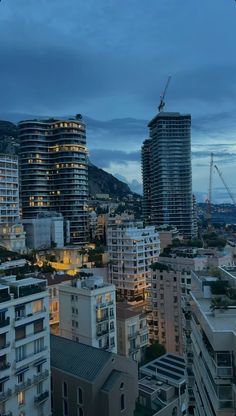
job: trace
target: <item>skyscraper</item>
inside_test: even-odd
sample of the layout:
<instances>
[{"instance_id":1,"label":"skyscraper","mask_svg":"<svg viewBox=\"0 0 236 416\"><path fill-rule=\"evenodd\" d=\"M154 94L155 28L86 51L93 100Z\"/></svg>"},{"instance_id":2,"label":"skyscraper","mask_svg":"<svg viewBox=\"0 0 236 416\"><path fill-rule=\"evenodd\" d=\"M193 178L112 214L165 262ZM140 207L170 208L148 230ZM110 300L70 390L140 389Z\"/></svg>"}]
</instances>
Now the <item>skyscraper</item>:
<instances>
[{"instance_id":1,"label":"skyscraper","mask_svg":"<svg viewBox=\"0 0 236 416\"><path fill-rule=\"evenodd\" d=\"M83 244L87 242L88 234L88 216L87 212L88 180L86 139L85 125L80 116L75 118L67 119L27 120L19 123L20 152L20 165L21 187L22 209L23 218L36 218L40 212L47 210L60 212L66 220L70 220L70 242L76 244Z\"/></svg>"},{"instance_id":2,"label":"skyscraper","mask_svg":"<svg viewBox=\"0 0 236 416\"><path fill-rule=\"evenodd\" d=\"M150 224L159 225L167 224L176 226L181 233L186 237L191 237L193 234L193 211L192 188L191 159L191 117L189 114L183 115L179 113L160 112L149 122L148 126L150 130L150 138L144 142L142 149L142 163L144 194L143 210L145 221Z\"/></svg>"}]
</instances>

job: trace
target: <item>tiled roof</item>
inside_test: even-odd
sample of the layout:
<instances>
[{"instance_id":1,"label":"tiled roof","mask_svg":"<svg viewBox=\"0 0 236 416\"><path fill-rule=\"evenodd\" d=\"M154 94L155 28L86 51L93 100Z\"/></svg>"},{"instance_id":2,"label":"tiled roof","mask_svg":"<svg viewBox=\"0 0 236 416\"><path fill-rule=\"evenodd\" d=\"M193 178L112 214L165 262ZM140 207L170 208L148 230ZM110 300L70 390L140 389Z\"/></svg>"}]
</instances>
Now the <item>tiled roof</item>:
<instances>
[{"instance_id":1,"label":"tiled roof","mask_svg":"<svg viewBox=\"0 0 236 416\"><path fill-rule=\"evenodd\" d=\"M51 335L50 339L51 345L51 365L52 367L71 374L79 378L87 380L91 382L100 374L107 363L112 360L113 354L98 348L96 348L61 337Z\"/></svg>"}]
</instances>

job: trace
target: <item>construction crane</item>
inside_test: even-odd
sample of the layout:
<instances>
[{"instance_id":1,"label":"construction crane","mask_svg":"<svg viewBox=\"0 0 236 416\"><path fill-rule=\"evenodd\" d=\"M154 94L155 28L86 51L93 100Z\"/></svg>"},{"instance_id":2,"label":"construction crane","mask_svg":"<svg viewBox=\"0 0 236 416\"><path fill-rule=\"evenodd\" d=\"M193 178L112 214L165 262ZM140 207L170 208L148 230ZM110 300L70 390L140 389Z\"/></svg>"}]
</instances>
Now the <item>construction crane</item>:
<instances>
[{"instance_id":1,"label":"construction crane","mask_svg":"<svg viewBox=\"0 0 236 416\"><path fill-rule=\"evenodd\" d=\"M218 165L214 165L214 167L219 175L220 178L228 193L234 205L236 206L236 201L230 189L225 181L223 176L222 173L217 166Z\"/></svg>"},{"instance_id":2,"label":"construction crane","mask_svg":"<svg viewBox=\"0 0 236 416\"><path fill-rule=\"evenodd\" d=\"M161 94L160 99L160 103L158 107L159 112L163 111L163 110L165 106L165 101L164 101L167 90L171 79L171 75L169 75L168 79L165 86L164 92Z\"/></svg>"},{"instance_id":3,"label":"construction crane","mask_svg":"<svg viewBox=\"0 0 236 416\"><path fill-rule=\"evenodd\" d=\"M211 207L212 201L212 184L213 166L213 160L214 156L212 152L211 154L210 165L209 181L208 196L207 201L208 205L207 212L207 219L208 229L211 229L212 211L212 205Z\"/></svg>"}]
</instances>

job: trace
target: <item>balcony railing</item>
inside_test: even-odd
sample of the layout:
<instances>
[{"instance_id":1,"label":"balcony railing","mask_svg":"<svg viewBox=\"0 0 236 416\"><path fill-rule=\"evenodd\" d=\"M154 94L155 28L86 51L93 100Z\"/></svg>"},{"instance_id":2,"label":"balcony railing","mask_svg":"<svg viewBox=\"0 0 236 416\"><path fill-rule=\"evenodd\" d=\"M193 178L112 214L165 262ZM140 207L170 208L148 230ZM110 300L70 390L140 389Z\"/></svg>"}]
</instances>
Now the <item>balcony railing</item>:
<instances>
[{"instance_id":1,"label":"balcony railing","mask_svg":"<svg viewBox=\"0 0 236 416\"><path fill-rule=\"evenodd\" d=\"M96 317L96 322L102 322L108 320L109 320L109 315L104 315L106 316Z\"/></svg>"},{"instance_id":2,"label":"balcony railing","mask_svg":"<svg viewBox=\"0 0 236 416\"><path fill-rule=\"evenodd\" d=\"M0 328L7 326L10 324L10 317L8 317L2 320L0 320Z\"/></svg>"},{"instance_id":3,"label":"balcony railing","mask_svg":"<svg viewBox=\"0 0 236 416\"><path fill-rule=\"evenodd\" d=\"M46 391L37 396L35 396L34 401L34 402L36 405L40 405L43 401L47 400L47 399L49 396L49 391Z\"/></svg>"},{"instance_id":4,"label":"balcony railing","mask_svg":"<svg viewBox=\"0 0 236 416\"><path fill-rule=\"evenodd\" d=\"M49 377L49 372L50 371L47 370L43 371L43 372L39 374L34 376L34 383L37 383L44 380Z\"/></svg>"},{"instance_id":5,"label":"balcony railing","mask_svg":"<svg viewBox=\"0 0 236 416\"><path fill-rule=\"evenodd\" d=\"M9 388L6 392L2 392L0 395L0 403L5 401L9 399L10 396L11 398L12 392L11 388L10 390Z\"/></svg>"},{"instance_id":6,"label":"balcony railing","mask_svg":"<svg viewBox=\"0 0 236 416\"><path fill-rule=\"evenodd\" d=\"M27 379L26 381L17 385L15 385L15 393L17 394L21 391L25 390L30 387L32 383L31 379Z\"/></svg>"},{"instance_id":7,"label":"balcony railing","mask_svg":"<svg viewBox=\"0 0 236 416\"><path fill-rule=\"evenodd\" d=\"M0 345L0 350L2 350L9 347L10 346L10 342L5 342L5 344L4 345Z\"/></svg>"},{"instance_id":8,"label":"balcony railing","mask_svg":"<svg viewBox=\"0 0 236 416\"><path fill-rule=\"evenodd\" d=\"M0 363L0 371L3 371L10 368L11 366L11 364L6 362L7 363Z\"/></svg>"},{"instance_id":9,"label":"balcony railing","mask_svg":"<svg viewBox=\"0 0 236 416\"><path fill-rule=\"evenodd\" d=\"M128 339L136 338L139 334L139 331L134 331L136 332L130 333L128 335Z\"/></svg>"}]
</instances>

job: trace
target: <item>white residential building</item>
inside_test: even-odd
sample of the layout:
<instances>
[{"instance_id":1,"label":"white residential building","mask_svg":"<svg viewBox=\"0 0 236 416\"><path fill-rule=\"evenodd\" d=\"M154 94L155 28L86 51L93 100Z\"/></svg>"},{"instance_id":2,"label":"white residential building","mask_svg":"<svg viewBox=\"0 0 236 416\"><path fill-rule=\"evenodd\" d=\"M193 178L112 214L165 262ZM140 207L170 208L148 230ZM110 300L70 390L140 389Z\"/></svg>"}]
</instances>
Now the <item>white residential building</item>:
<instances>
[{"instance_id":1,"label":"white residential building","mask_svg":"<svg viewBox=\"0 0 236 416\"><path fill-rule=\"evenodd\" d=\"M48 308L48 294L45 280L33 278L28 278L17 280L15 276L0 277L0 415L13 416L29 416L48 416L51 414L50 393L50 358L49 335Z\"/></svg>"},{"instance_id":2,"label":"white residential building","mask_svg":"<svg viewBox=\"0 0 236 416\"><path fill-rule=\"evenodd\" d=\"M12 224L16 223L19 219L19 191L18 168L18 160L17 156L13 155L4 154L0 154L0 224Z\"/></svg>"},{"instance_id":3,"label":"white residential building","mask_svg":"<svg viewBox=\"0 0 236 416\"><path fill-rule=\"evenodd\" d=\"M220 278L203 272L192 272L192 286L189 316L191 331L191 337L189 341L188 359L187 363L188 371L189 414L193 414L196 416L235 416L236 412L236 388L235 373L236 341L236 268L223 268L219 269L221 276Z\"/></svg>"},{"instance_id":4,"label":"white residential building","mask_svg":"<svg viewBox=\"0 0 236 416\"><path fill-rule=\"evenodd\" d=\"M69 284L68 282L59 285L59 302L60 324L60 335L67 338L95 347L104 349L113 352L117 353L116 318L116 307L115 286L110 284L105 283L101 277L89 277L84 280L75 279Z\"/></svg>"},{"instance_id":5,"label":"white residential building","mask_svg":"<svg viewBox=\"0 0 236 416\"><path fill-rule=\"evenodd\" d=\"M47 249L53 246L60 248L64 247L64 220L62 215L54 213L47 213L50 215L46 215L36 218L23 219L22 222L24 226L26 233L26 242L27 248L32 249Z\"/></svg>"},{"instance_id":6,"label":"white residential building","mask_svg":"<svg viewBox=\"0 0 236 416\"><path fill-rule=\"evenodd\" d=\"M159 236L154 226L144 227L142 222L140 223L111 218L108 223L107 236L108 251L110 264L109 275L109 279L116 287L119 300L127 299L131 301L144 299L147 286L147 281L150 274L150 265L157 261L160 251L160 243Z\"/></svg>"}]
</instances>

